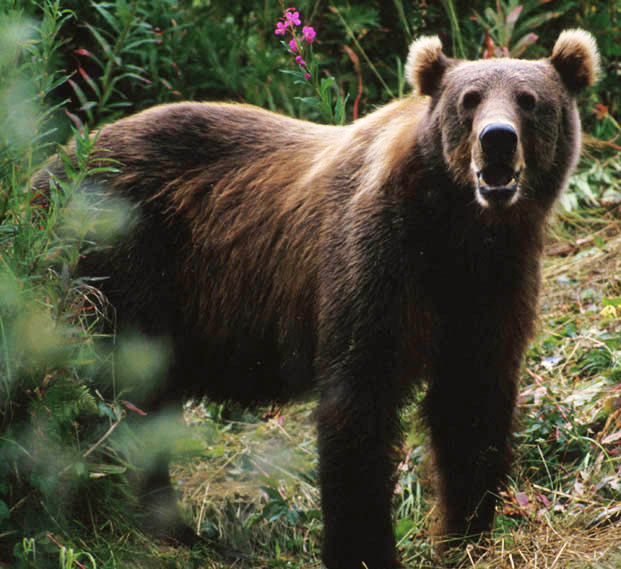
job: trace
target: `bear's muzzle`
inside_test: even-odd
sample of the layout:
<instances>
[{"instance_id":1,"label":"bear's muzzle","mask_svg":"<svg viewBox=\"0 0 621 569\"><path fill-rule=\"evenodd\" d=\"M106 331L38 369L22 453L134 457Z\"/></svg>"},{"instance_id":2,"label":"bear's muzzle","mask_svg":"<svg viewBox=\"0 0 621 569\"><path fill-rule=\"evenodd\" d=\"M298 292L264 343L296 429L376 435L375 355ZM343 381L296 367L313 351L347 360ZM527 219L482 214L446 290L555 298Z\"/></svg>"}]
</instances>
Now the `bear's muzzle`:
<instances>
[{"instance_id":1,"label":"bear's muzzle","mask_svg":"<svg viewBox=\"0 0 621 569\"><path fill-rule=\"evenodd\" d=\"M478 138L478 144L473 156L473 168L476 182L477 200L485 207L506 207L514 204L518 198L518 189L521 170L518 134L512 124L505 122L492 122L484 126L480 131Z\"/></svg>"}]
</instances>

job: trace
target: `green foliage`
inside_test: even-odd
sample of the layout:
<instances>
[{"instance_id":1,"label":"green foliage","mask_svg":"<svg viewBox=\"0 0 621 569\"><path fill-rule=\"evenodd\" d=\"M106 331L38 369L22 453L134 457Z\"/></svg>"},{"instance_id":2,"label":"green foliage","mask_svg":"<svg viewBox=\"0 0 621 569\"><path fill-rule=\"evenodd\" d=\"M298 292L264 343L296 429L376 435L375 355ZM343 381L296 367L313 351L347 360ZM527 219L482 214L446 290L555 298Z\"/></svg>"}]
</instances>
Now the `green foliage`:
<instances>
[{"instance_id":1,"label":"green foliage","mask_svg":"<svg viewBox=\"0 0 621 569\"><path fill-rule=\"evenodd\" d=\"M27 189L29 179L52 134L51 112L59 106L46 107L42 101L67 79L53 67L62 45L62 29L75 15L51 0L43 5L40 25L17 11L4 14L2 21L5 52L0 96L5 103L0 107L0 202L2 206L0 221L0 452L3 458L0 467L0 554L4 560L12 550L19 567L42 566L55 558L64 567L74 566L74 561L91 557L64 545L41 545L41 536L66 524L70 516L81 517L74 509L77 495L86 489L96 469L87 457L97 458L95 442L111 421L101 410L101 401L87 382L104 358L96 348L95 331L105 302L89 282L74 277L74 269L87 241L87 234L98 227L94 208L89 208L87 218L76 219L76 200L69 199L84 178L93 142L86 131L76 137L76 165L67 165L67 181L58 181L47 195L34 195Z\"/></svg>"},{"instance_id":2,"label":"green foliage","mask_svg":"<svg viewBox=\"0 0 621 569\"><path fill-rule=\"evenodd\" d=\"M606 114L613 118L613 124L609 124L606 132L599 132L595 129L595 135L599 138L609 139L612 135L619 137L621 130L618 125L621 109L621 68L620 64L621 52L621 6L617 0L608 0L608 2L581 2L575 16L576 25L595 31L599 49L603 59L603 72L597 88L599 102L603 104ZM600 123L609 121L598 119Z\"/></svg>"},{"instance_id":3,"label":"green foliage","mask_svg":"<svg viewBox=\"0 0 621 569\"><path fill-rule=\"evenodd\" d=\"M567 190L561 197L560 204L565 211L570 212L582 207L596 207L616 205L621 203L621 161L617 160L619 156L615 155L602 160L592 160L583 164L579 170L570 178Z\"/></svg>"},{"instance_id":4,"label":"green foliage","mask_svg":"<svg viewBox=\"0 0 621 569\"><path fill-rule=\"evenodd\" d=\"M474 11L476 20L485 30L485 57L500 56L521 57L530 45L534 44L540 38L533 32L549 21L560 17L574 6L572 2L566 2L559 6L557 2L555 11L545 9L546 5L537 0L497 0L495 8L488 6L481 13Z\"/></svg>"},{"instance_id":5,"label":"green foliage","mask_svg":"<svg viewBox=\"0 0 621 569\"><path fill-rule=\"evenodd\" d=\"M320 519L320 514L318 510L314 510L308 511L300 510L278 491L278 482L274 480L266 480L271 484L260 487L267 495L267 500L260 514L251 518L248 523L248 528L257 521L256 520L263 519L268 523L272 523L278 520L284 520L291 525L301 525L313 519Z\"/></svg>"},{"instance_id":6,"label":"green foliage","mask_svg":"<svg viewBox=\"0 0 621 569\"><path fill-rule=\"evenodd\" d=\"M457 12L456 5L453 0L443 0L442 4L444 7L451 26L451 36L453 44L453 56L462 59L467 58L467 54L464 47L462 31L460 27Z\"/></svg>"},{"instance_id":7,"label":"green foliage","mask_svg":"<svg viewBox=\"0 0 621 569\"><path fill-rule=\"evenodd\" d=\"M87 569L97 569L97 564L95 559L90 553L62 546L58 542L50 544L42 544L33 538L24 538L21 543L17 544L14 550L14 569L35 569L45 565L47 558L54 556L57 552L58 561L55 567L60 567L60 569L71 569L77 566ZM52 548L56 545L56 551Z\"/></svg>"},{"instance_id":8,"label":"green foliage","mask_svg":"<svg viewBox=\"0 0 621 569\"><path fill-rule=\"evenodd\" d=\"M82 86L72 78L68 80L71 87L80 104L80 110L87 115L89 125L97 124L102 116L113 118L120 116L124 109L131 106L121 86L123 81L131 80L141 82L146 82L143 69L131 62L140 57L143 47L157 41L151 29L145 21L145 11L139 9L137 1L129 2L118 0L114 3L100 2L92 2L91 6L96 12L101 24L100 28L87 22L86 26L98 48L96 53L81 49L75 51L81 57L87 57L93 63L97 76L91 77L78 58L77 69L84 82ZM81 126L79 119L75 117L74 122Z\"/></svg>"},{"instance_id":9,"label":"green foliage","mask_svg":"<svg viewBox=\"0 0 621 569\"><path fill-rule=\"evenodd\" d=\"M58 3L46 3L40 25L17 9L0 11L0 76L2 80L0 87L0 172L2 183L16 183L23 179L25 168L31 167L33 162L41 159L41 152L50 133L47 120L56 107L43 110L39 105L42 97L51 92L66 80L65 76L54 68L53 64L64 44L59 35L60 28L72 17L70 11L59 8ZM9 211L10 189L8 185L3 187L0 203L0 221Z\"/></svg>"}]
</instances>

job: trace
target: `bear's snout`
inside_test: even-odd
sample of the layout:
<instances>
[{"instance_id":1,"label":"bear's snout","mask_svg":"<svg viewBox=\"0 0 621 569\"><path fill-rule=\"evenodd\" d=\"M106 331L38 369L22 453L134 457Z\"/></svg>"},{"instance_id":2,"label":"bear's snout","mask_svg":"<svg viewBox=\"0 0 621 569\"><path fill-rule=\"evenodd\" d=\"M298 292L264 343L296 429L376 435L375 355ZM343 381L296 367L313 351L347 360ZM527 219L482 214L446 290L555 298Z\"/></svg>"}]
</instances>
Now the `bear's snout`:
<instances>
[{"instance_id":1,"label":"bear's snout","mask_svg":"<svg viewBox=\"0 0 621 569\"><path fill-rule=\"evenodd\" d=\"M516 131L510 124L504 123L493 123L485 126L482 130L479 136L479 140L486 159L491 162L512 162L517 148L518 137Z\"/></svg>"},{"instance_id":2,"label":"bear's snout","mask_svg":"<svg viewBox=\"0 0 621 569\"><path fill-rule=\"evenodd\" d=\"M476 197L478 202L485 207L506 207L514 204L519 196L519 179L523 164L522 164L518 133L511 122L498 120L485 124L478 133L478 142L473 149L472 164L476 186Z\"/></svg>"}]
</instances>

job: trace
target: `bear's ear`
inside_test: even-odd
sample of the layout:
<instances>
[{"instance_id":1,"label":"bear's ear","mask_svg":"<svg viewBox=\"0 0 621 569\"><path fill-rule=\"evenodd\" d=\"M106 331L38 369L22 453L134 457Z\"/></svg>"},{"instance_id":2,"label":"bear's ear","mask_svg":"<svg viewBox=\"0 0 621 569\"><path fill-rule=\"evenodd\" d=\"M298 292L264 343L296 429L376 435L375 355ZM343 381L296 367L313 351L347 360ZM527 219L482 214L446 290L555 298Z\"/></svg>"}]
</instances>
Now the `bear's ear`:
<instances>
[{"instance_id":1,"label":"bear's ear","mask_svg":"<svg viewBox=\"0 0 621 569\"><path fill-rule=\"evenodd\" d=\"M405 68L405 74L408 81L417 93L424 95L433 95L437 88L445 71L449 65L449 59L445 57L442 51L442 44L440 40L437 36L423 36L414 41L409 48L409 52Z\"/></svg>"},{"instance_id":2,"label":"bear's ear","mask_svg":"<svg viewBox=\"0 0 621 569\"><path fill-rule=\"evenodd\" d=\"M570 29L562 32L556 42L550 58L551 63L556 69L570 93L574 95L584 88L593 84L597 81L600 71L600 57L593 35L581 29Z\"/></svg>"}]
</instances>

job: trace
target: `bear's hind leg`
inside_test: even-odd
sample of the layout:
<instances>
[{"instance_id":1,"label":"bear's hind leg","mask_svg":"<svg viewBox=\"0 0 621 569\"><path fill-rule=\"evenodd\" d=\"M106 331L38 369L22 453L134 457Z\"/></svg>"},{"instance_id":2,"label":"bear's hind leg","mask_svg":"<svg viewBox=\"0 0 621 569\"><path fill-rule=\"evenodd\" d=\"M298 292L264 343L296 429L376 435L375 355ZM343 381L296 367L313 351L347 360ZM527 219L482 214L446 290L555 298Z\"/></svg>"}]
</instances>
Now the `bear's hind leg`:
<instances>
[{"instance_id":1,"label":"bear's hind leg","mask_svg":"<svg viewBox=\"0 0 621 569\"><path fill-rule=\"evenodd\" d=\"M167 451L161 451L151 462L140 475L138 485L139 500L142 518L141 525L143 529L154 537L176 544L180 544L191 547L201 539L183 519L177 500L177 496L172 484L169 469L169 457Z\"/></svg>"},{"instance_id":2,"label":"bear's hind leg","mask_svg":"<svg viewBox=\"0 0 621 569\"><path fill-rule=\"evenodd\" d=\"M323 561L329 569L356 569L365 566L371 569L389 569L401 566L396 555L391 512L399 437L401 433L396 405L381 401L382 395L372 396L372 390L348 388L338 385L324 390L318 410L318 439L320 459L320 476L322 507L324 516ZM390 399L385 393L383 399Z\"/></svg>"}]
</instances>

